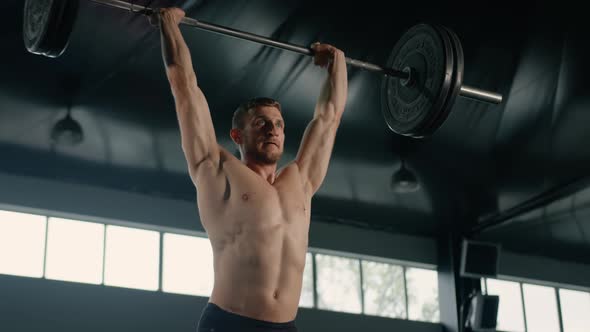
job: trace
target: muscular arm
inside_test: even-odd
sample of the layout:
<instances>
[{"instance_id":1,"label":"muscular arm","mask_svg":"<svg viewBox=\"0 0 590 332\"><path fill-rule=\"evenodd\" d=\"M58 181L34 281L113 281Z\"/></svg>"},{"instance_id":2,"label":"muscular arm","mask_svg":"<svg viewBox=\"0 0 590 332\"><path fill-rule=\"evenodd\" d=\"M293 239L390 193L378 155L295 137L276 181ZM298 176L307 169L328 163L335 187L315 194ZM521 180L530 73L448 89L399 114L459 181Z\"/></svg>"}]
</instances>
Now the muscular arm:
<instances>
[{"instance_id":1,"label":"muscular arm","mask_svg":"<svg viewBox=\"0 0 590 332\"><path fill-rule=\"evenodd\" d=\"M322 87L315 109L314 116L305 131L296 159L297 164L307 192L312 196L318 190L326 174L335 139L338 126L345 107L347 96L347 69L343 52L328 45L319 45L315 52L329 52L333 57L332 63L328 67L328 76Z\"/></svg>"},{"instance_id":2,"label":"muscular arm","mask_svg":"<svg viewBox=\"0 0 590 332\"><path fill-rule=\"evenodd\" d=\"M189 50L178 27L178 22L183 15L172 11L180 9L162 10L160 18L162 53L167 75L175 102L177 115L181 133L182 148L186 158L190 175L196 185L198 167L206 160L212 161L216 166L219 162L219 150L209 109L206 99L198 85Z\"/></svg>"}]
</instances>

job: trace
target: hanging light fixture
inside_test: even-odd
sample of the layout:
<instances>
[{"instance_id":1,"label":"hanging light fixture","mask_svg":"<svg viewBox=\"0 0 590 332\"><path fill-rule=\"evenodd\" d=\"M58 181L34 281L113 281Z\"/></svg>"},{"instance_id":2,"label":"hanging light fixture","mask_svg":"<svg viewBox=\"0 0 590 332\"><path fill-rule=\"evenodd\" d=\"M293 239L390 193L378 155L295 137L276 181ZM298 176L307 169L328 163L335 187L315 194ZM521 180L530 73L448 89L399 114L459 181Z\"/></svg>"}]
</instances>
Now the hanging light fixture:
<instances>
[{"instance_id":1,"label":"hanging light fixture","mask_svg":"<svg viewBox=\"0 0 590 332\"><path fill-rule=\"evenodd\" d=\"M57 145L68 146L74 146L82 142L84 137L83 131L81 126L76 120L71 117L71 105L68 105L68 110L66 116L57 122L53 127L51 131L51 138L53 142Z\"/></svg>"},{"instance_id":2,"label":"hanging light fixture","mask_svg":"<svg viewBox=\"0 0 590 332\"><path fill-rule=\"evenodd\" d=\"M410 170L406 168L404 160L402 158L401 162L401 166L392 176L390 185L393 192L400 193L407 193L414 192L420 189L420 184L415 174Z\"/></svg>"}]
</instances>

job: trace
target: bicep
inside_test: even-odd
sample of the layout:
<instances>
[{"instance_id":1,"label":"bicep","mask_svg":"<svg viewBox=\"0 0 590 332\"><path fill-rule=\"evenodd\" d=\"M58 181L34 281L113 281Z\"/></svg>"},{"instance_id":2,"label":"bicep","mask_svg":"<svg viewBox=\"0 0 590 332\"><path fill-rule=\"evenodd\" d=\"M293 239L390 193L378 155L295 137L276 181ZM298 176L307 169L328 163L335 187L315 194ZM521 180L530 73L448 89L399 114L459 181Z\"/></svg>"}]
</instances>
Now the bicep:
<instances>
[{"instance_id":1,"label":"bicep","mask_svg":"<svg viewBox=\"0 0 590 332\"><path fill-rule=\"evenodd\" d=\"M319 188L327 172L328 167L339 123L339 119L335 117L327 117L315 116L306 129L296 159L306 190L314 194Z\"/></svg>"}]
</instances>

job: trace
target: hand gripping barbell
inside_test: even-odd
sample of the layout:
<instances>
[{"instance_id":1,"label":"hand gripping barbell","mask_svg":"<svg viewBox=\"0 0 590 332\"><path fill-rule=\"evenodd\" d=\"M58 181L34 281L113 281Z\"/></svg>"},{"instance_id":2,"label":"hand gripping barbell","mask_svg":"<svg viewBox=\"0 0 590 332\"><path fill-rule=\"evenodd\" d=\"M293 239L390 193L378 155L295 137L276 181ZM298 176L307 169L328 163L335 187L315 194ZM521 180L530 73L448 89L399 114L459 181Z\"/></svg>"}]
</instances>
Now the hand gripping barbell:
<instances>
[{"instance_id":1,"label":"hand gripping barbell","mask_svg":"<svg viewBox=\"0 0 590 332\"><path fill-rule=\"evenodd\" d=\"M455 32L443 26L426 24L418 24L405 31L394 47L384 67L346 57L346 64L369 71L383 74L381 89L381 108L388 127L397 134L418 138L432 135L446 120L458 95L480 101L496 104L501 103L502 95L463 85L464 59L461 43ZM24 8L23 35L25 46L29 52L50 57L58 57L66 50L78 11L79 0L25 0ZM310 56L314 54L312 49L201 21L187 17L183 17L181 24ZM148 15L152 14L154 9L118 0L87 0L103 5Z\"/></svg>"}]
</instances>

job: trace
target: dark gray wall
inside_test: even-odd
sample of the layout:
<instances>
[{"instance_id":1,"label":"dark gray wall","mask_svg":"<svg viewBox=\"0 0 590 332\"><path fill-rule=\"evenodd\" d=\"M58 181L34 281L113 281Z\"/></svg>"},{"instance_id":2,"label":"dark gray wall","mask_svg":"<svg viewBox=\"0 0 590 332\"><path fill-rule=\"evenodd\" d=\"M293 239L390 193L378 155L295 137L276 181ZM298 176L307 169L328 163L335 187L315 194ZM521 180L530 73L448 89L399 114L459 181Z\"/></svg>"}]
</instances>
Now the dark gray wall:
<instances>
[{"instance_id":1,"label":"dark gray wall","mask_svg":"<svg viewBox=\"0 0 590 332\"><path fill-rule=\"evenodd\" d=\"M3 209L82 220L109 223L165 231L196 232L204 233L199 217L195 201L190 202L95 187L72 184L29 177L18 176L0 173L0 209ZM435 240L429 238L375 231L349 226L324 222L312 218L309 243L310 247L341 251L419 263L434 267L437 261Z\"/></svg>"},{"instance_id":2,"label":"dark gray wall","mask_svg":"<svg viewBox=\"0 0 590 332\"><path fill-rule=\"evenodd\" d=\"M510 252L504 251L500 255L498 271L501 278L522 281L528 281L538 283L541 281L546 284L560 287L564 287L590 291L590 265L583 264L543 257L518 254Z\"/></svg>"},{"instance_id":3,"label":"dark gray wall","mask_svg":"<svg viewBox=\"0 0 590 332\"><path fill-rule=\"evenodd\" d=\"M0 275L0 331L20 332L29 331L66 332L70 331L101 332L161 331L172 332L195 332L202 308L206 305L207 298L119 288L47 280L5 276ZM416 332L442 332L440 324L426 323L308 309L300 309L296 322L300 331L308 332L341 331L393 331Z\"/></svg>"}]
</instances>

